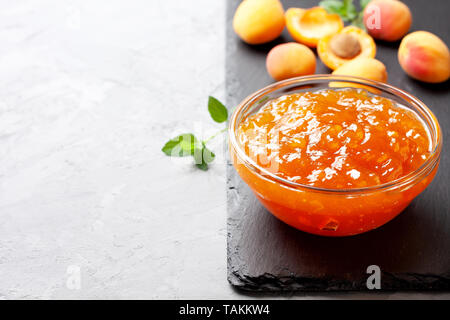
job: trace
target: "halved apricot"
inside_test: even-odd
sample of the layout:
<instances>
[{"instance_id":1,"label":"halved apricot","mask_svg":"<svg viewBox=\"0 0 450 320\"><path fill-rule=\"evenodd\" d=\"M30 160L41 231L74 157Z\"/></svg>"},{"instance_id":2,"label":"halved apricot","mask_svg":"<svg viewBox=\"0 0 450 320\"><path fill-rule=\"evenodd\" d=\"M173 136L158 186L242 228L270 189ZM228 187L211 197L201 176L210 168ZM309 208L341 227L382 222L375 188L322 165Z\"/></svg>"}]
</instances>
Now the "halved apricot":
<instances>
[{"instance_id":1,"label":"halved apricot","mask_svg":"<svg viewBox=\"0 0 450 320\"><path fill-rule=\"evenodd\" d=\"M319 40L317 48L318 55L324 64L331 69L334 70L346 63L360 57L370 58L374 58L376 54L376 45L372 37L360 28L353 26L347 26L339 32L332 35L326 36Z\"/></svg>"},{"instance_id":2,"label":"halved apricot","mask_svg":"<svg viewBox=\"0 0 450 320\"><path fill-rule=\"evenodd\" d=\"M344 27L343 22L339 15L335 14L329 14L323 7L314 7L309 9L293 8L288 9L285 15L287 28L292 37L297 41L311 47L316 47L320 39L326 36L334 34L340 31Z\"/></svg>"}]
</instances>

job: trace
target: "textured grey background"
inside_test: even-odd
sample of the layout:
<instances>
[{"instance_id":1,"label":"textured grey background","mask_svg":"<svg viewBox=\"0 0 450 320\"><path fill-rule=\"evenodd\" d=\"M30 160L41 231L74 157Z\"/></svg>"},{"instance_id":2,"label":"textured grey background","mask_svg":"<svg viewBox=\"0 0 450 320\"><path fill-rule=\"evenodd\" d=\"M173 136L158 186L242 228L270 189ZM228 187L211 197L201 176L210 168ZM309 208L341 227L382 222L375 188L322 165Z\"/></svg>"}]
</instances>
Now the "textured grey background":
<instances>
[{"instance_id":1,"label":"textured grey background","mask_svg":"<svg viewBox=\"0 0 450 320\"><path fill-rule=\"evenodd\" d=\"M224 166L219 162L208 172L197 171L187 159L169 159L160 149L169 137L193 129L200 135L207 135L217 129L207 113L206 104L209 93L224 99L224 1L97 0L93 1L66 0L12 1L1 0L0 5L0 299L29 298L171 298L231 297L233 293L226 280ZM80 289L71 282L78 269L81 277Z\"/></svg>"}]
</instances>

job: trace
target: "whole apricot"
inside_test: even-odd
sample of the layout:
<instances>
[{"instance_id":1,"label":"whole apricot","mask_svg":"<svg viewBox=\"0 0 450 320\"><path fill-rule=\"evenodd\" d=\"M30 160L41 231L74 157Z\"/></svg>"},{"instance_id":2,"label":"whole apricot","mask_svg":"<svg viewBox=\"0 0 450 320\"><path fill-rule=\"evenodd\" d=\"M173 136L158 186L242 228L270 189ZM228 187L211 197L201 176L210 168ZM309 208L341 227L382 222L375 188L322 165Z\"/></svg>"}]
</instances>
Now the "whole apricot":
<instances>
[{"instance_id":1,"label":"whole apricot","mask_svg":"<svg viewBox=\"0 0 450 320\"><path fill-rule=\"evenodd\" d=\"M417 31L406 36L401 43L398 52L398 60L403 70L411 77L424 82L435 83L444 82L450 78L450 56L449 49L445 43L438 37L430 32L422 31Z\"/></svg>"},{"instance_id":2,"label":"whole apricot","mask_svg":"<svg viewBox=\"0 0 450 320\"><path fill-rule=\"evenodd\" d=\"M291 42L278 45L271 49L266 58L266 68L271 77L278 81L294 77L314 74L316 67L316 59L312 50L306 46L295 42Z\"/></svg>"},{"instance_id":3,"label":"whole apricot","mask_svg":"<svg viewBox=\"0 0 450 320\"><path fill-rule=\"evenodd\" d=\"M283 31L285 24L284 10L280 0L245 0L241 2L236 11L233 20L233 27L235 32L242 40L249 44L260 44L272 41L278 37Z\"/></svg>"},{"instance_id":4,"label":"whole apricot","mask_svg":"<svg viewBox=\"0 0 450 320\"><path fill-rule=\"evenodd\" d=\"M412 22L412 16L410 10L407 5L400 1L396 0L373 0L365 7L363 21L368 32L373 38L388 41L396 41L402 38L407 33L411 26Z\"/></svg>"},{"instance_id":5,"label":"whole apricot","mask_svg":"<svg viewBox=\"0 0 450 320\"><path fill-rule=\"evenodd\" d=\"M362 58L357 58L346 63L340 67L335 70L332 74L335 75L345 75L359 77L382 82L386 82L388 77L385 65L378 60L372 58L360 57ZM333 85L337 87L342 85ZM355 88L360 86L354 85Z\"/></svg>"}]
</instances>

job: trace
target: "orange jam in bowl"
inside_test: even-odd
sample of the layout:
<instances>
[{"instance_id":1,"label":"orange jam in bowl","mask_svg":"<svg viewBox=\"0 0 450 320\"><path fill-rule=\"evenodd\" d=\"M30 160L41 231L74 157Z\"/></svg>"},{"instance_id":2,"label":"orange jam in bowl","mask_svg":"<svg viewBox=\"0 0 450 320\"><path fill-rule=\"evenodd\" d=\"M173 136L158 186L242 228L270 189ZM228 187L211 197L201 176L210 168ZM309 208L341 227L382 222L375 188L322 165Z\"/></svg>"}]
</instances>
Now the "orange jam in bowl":
<instances>
[{"instance_id":1,"label":"orange jam in bowl","mask_svg":"<svg viewBox=\"0 0 450 320\"><path fill-rule=\"evenodd\" d=\"M231 159L238 173L268 210L277 217L291 226L310 233L327 236L344 236L362 233L381 226L396 216L420 193L425 189L435 176L439 163L442 140L439 124L433 114L422 102L405 92L385 84L352 77L311 76L292 79L276 83L257 92L246 99L239 105L232 117L229 130ZM329 88L333 81L345 81L349 88Z\"/></svg>"}]
</instances>

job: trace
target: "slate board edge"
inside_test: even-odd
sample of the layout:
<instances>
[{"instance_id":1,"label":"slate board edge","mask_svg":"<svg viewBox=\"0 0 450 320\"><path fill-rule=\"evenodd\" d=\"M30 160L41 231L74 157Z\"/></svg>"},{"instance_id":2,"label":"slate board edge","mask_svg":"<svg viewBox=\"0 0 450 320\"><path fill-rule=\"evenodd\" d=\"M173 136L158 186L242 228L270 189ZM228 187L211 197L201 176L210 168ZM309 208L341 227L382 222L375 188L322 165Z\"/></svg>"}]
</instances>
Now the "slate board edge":
<instances>
[{"instance_id":1,"label":"slate board edge","mask_svg":"<svg viewBox=\"0 0 450 320\"><path fill-rule=\"evenodd\" d=\"M241 290L251 292L328 292L365 291L369 291L365 284L365 278L354 282L346 281L332 281L313 279L307 278L291 277L280 278L269 274L265 274L258 277L249 278L238 272L234 272L229 269L228 281L233 286ZM450 278L442 278L430 275L412 274L408 274L396 275L383 272L382 277L384 279L389 278L389 287L382 287L380 291L414 291L421 290L446 291L450 290ZM414 278L414 281L406 280L405 277Z\"/></svg>"}]
</instances>

